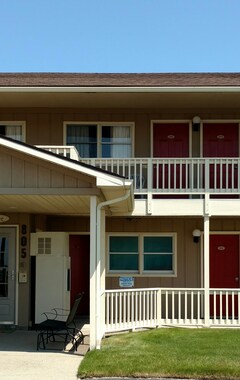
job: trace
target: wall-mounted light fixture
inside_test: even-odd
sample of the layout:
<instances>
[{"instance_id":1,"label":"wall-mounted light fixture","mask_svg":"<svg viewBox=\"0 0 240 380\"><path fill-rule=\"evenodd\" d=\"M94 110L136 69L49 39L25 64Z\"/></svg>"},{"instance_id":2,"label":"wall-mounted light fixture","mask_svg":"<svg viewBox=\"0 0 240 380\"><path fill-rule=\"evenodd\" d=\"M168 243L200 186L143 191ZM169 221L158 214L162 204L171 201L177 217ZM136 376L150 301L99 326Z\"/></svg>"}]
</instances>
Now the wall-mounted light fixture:
<instances>
[{"instance_id":1,"label":"wall-mounted light fixture","mask_svg":"<svg viewBox=\"0 0 240 380\"><path fill-rule=\"evenodd\" d=\"M201 235L201 231L198 229L194 229L192 232L193 237L193 241L194 243L198 243Z\"/></svg>"},{"instance_id":2,"label":"wall-mounted light fixture","mask_svg":"<svg viewBox=\"0 0 240 380\"><path fill-rule=\"evenodd\" d=\"M198 116L194 116L192 120L193 125L194 124L198 124L198 126L201 122L201 118Z\"/></svg>"},{"instance_id":3,"label":"wall-mounted light fixture","mask_svg":"<svg viewBox=\"0 0 240 380\"><path fill-rule=\"evenodd\" d=\"M192 120L193 131L197 131L196 132L200 130L200 128L201 120L199 116L194 116Z\"/></svg>"}]
</instances>

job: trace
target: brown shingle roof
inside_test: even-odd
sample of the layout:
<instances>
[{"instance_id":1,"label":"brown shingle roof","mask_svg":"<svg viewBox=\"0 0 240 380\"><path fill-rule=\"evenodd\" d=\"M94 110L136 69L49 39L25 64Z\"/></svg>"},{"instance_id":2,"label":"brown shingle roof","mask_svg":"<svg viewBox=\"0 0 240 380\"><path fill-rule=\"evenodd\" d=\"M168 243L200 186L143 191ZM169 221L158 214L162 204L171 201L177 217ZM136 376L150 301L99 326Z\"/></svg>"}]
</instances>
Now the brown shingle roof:
<instances>
[{"instance_id":1,"label":"brown shingle roof","mask_svg":"<svg viewBox=\"0 0 240 380\"><path fill-rule=\"evenodd\" d=\"M103 74L91 73L93 74L81 73L0 73L0 87L84 87L196 87L213 86L222 87L240 86L240 73L162 73L116 74Z\"/></svg>"}]
</instances>

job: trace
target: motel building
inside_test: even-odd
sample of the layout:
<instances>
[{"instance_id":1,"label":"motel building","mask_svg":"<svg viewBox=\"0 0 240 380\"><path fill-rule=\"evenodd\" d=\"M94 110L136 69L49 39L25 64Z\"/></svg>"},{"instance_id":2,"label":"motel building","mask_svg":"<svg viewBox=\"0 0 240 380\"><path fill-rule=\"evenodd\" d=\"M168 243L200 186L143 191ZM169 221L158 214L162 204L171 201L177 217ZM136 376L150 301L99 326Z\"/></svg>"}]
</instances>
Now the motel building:
<instances>
[{"instance_id":1,"label":"motel building","mask_svg":"<svg viewBox=\"0 0 240 380\"><path fill-rule=\"evenodd\" d=\"M175 326L240 327L239 252L240 220L240 142L239 136L240 114L240 74L229 73L201 74L100 74L9 73L0 76L0 324L30 329L43 320L43 312L55 307L70 308L77 294L84 290L84 298L79 310L80 317L89 318L90 328L90 349L99 348L104 334L147 327Z\"/></svg>"}]
</instances>

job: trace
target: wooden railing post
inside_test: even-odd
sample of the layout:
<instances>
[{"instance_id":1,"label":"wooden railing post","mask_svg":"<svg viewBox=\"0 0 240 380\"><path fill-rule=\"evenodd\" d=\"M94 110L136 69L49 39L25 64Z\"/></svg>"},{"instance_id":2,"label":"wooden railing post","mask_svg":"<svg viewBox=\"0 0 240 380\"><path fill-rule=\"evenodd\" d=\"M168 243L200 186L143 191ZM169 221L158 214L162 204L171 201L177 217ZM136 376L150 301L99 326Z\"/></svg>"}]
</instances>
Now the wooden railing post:
<instances>
[{"instance_id":1,"label":"wooden railing post","mask_svg":"<svg viewBox=\"0 0 240 380\"><path fill-rule=\"evenodd\" d=\"M153 163L152 159L149 158L147 161L147 213L150 214L152 213L152 202L153 184Z\"/></svg>"},{"instance_id":2,"label":"wooden railing post","mask_svg":"<svg viewBox=\"0 0 240 380\"><path fill-rule=\"evenodd\" d=\"M161 288L157 290L157 321L158 327L161 327L162 323L162 319L161 315L162 307L161 308L162 297Z\"/></svg>"},{"instance_id":3,"label":"wooden railing post","mask_svg":"<svg viewBox=\"0 0 240 380\"><path fill-rule=\"evenodd\" d=\"M209 184L210 170L210 164L208 159L206 159L205 162L205 176L204 174L205 178L205 191L209 192L210 182Z\"/></svg>"}]
</instances>

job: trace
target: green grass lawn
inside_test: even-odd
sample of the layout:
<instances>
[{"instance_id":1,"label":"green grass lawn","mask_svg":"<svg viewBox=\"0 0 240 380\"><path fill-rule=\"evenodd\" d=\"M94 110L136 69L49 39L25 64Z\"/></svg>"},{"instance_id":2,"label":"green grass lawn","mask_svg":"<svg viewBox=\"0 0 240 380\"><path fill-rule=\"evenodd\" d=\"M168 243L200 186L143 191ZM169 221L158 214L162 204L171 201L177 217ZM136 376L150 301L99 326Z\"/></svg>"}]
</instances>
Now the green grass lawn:
<instances>
[{"instance_id":1,"label":"green grass lawn","mask_svg":"<svg viewBox=\"0 0 240 380\"><path fill-rule=\"evenodd\" d=\"M99 377L104 376L163 377L206 378L240 379L240 329L205 329L162 328L152 330L137 332L120 334L103 339L101 350L94 350L87 353L80 365L78 373L80 377Z\"/></svg>"}]
</instances>

